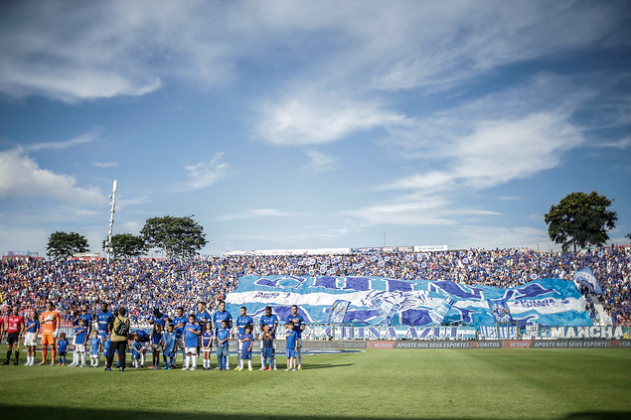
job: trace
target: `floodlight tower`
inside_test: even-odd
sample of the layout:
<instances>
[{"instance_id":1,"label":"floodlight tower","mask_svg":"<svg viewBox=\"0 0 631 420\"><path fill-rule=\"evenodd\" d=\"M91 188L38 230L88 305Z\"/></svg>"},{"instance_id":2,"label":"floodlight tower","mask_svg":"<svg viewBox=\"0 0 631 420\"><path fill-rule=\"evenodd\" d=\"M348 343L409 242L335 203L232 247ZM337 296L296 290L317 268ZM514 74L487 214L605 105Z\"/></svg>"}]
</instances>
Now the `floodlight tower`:
<instances>
[{"instance_id":1,"label":"floodlight tower","mask_svg":"<svg viewBox=\"0 0 631 420\"><path fill-rule=\"evenodd\" d=\"M109 226L108 237L106 245L107 253L107 263L111 262L110 261L111 255L113 252L112 240L112 236L114 221L115 208L116 200L117 184L117 180L114 180L113 185L113 190L112 195L109 196L111 203L110 219Z\"/></svg>"}]
</instances>

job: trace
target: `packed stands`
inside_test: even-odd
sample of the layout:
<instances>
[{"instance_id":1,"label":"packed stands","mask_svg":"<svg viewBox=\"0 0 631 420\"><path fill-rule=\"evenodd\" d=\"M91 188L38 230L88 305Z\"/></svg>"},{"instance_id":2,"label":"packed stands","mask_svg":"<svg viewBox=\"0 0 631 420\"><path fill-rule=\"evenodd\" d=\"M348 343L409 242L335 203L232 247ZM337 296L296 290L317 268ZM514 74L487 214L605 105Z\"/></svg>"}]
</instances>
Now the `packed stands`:
<instances>
[{"instance_id":1,"label":"packed stands","mask_svg":"<svg viewBox=\"0 0 631 420\"><path fill-rule=\"evenodd\" d=\"M114 306L126 305L133 321L141 322L150 318L153 307L158 307L170 315L178 305L193 309L198 300L206 300L212 310L217 301L236 288L240 277L246 275L283 275L306 276L323 275L346 276L380 276L400 279L439 280L450 280L471 285L487 285L499 287L510 287L526 283L537 278L552 278L571 279L574 272L584 267L591 267L603 290L600 300L615 324L631 326L631 295L629 274L631 270L631 254L623 248L605 248L600 250L576 253L542 252L524 249L476 249L430 252L377 252L337 255L238 255L186 260L164 260L144 259L107 263L103 261L85 262L70 261L58 262L36 260L3 261L0 266L0 305L5 308L18 303L23 311L31 308L42 309L47 300L53 300L66 320L70 320L71 310L84 303L92 306L104 300ZM593 317L597 316L592 302L588 300L587 307Z\"/></svg>"}]
</instances>

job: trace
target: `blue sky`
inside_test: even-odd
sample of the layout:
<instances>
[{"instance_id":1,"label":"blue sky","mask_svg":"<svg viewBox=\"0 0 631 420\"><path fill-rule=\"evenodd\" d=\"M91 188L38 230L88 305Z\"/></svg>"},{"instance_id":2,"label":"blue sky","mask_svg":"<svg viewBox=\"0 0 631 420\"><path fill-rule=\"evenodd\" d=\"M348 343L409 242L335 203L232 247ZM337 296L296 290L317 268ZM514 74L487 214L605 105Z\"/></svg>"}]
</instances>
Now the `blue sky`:
<instances>
[{"instance_id":1,"label":"blue sky","mask_svg":"<svg viewBox=\"0 0 631 420\"><path fill-rule=\"evenodd\" d=\"M594 190L612 199L620 221L610 235L617 244L631 229L631 9L625 1L592 2L588 1L440 1L273 1L99 2L28 1L2 4L0 16L0 251L38 251L44 254L48 236L56 230L79 232L88 238L92 251L99 253L109 225L109 196L114 179L120 184L114 233L138 233L148 217L192 215L204 227L209 242L203 254L253 249L381 246L385 231L388 245L446 244L453 248L522 246L551 248L543 215L569 192Z\"/></svg>"}]
</instances>

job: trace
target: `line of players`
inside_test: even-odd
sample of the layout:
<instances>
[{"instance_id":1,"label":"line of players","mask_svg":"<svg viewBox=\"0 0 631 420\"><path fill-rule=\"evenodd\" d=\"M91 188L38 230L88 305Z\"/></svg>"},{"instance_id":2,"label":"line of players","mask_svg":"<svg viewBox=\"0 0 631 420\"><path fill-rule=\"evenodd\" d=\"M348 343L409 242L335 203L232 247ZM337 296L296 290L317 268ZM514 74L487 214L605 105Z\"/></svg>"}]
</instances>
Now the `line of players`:
<instances>
[{"instance_id":1,"label":"line of players","mask_svg":"<svg viewBox=\"0 0 631 420\"><path fill-rule=\"evenodd\" d=\"M183 362L182 370L197 368L200 351L203 356L203 370L210 370L213 343L217 350L217 369L229 370L229 341L233 324L232 315L225 310L225 302L219 302L219 309L211 316L204 302L199 302L196 311L186 316L182 307L176 308L176 316L172 319L155 309L150 323L154 326L150 334L141 329L133 330L129 336L132 341L132 367L144 367L147 348L151 346L153 358L151 369L157 369L161 352L163 356L163 369L176 369L178 351L182 352ZM16 351L14 365L18 365L20 340L24 335L28 353L26 365L34 365L35 359L37 334L41 327L42 339L42 359L39 365L45 365L49 345L52 351L51 365L55 364L56 355L60 356L58 362L62 366L66 364L66 356L70 344L64 332L60 332L59 315L53 302L48 302L46 311L39 317L34 310L29 313L26 322L19 313L19 307L14 307L7 321L7 356L4 365L9 364L12 352ZM101 353L108 354L111 329L115 315L109 312L107 303L101 303L101 310L93 317L89 315L87 305L83 305L80 312L74 316L73 361L69 366L85 366L86 350L90 336L90 367L98 367ZM287 369L300 370L302 366L302 333L305 328L304 318L299 313L295 304L286 320L286 343ZM279 323L278 317L272 313L272 307L267 307L260 321L261 370L276 370L276 333ZM239 365L236 370L244 369L244 361L248 360L248 369L252 370L253 327L254 321L247 313L247 309L242 307L236 321L238 332L238 351ZM0 341L5 331L3 321L0 317ZM97 325L97 329L92 331L93 320Z\"/></svg>"}]
</instances>

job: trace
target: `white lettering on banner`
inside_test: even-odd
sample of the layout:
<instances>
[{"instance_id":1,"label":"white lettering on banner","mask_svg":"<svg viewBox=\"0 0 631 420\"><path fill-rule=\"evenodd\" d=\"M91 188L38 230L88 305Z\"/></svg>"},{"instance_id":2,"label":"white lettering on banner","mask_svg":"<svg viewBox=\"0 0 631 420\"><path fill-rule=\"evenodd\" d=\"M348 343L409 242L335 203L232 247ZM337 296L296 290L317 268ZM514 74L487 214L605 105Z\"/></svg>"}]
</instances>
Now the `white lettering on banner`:
<instances>
[{"instance_id":1,"label":"white lettering on banner","mask_svg":"<svg viewBox=\"0 0 631 420\"><path fill-rule=\"evenodd\" d=\"M581 339L596 339L600 338L607 339L618 339L623 337L624 333L623 328L619 326L615 327L610 326L602 327L594 326L596 327L556 327L550 328L550 338L555 339L572 339L576 338Z\"/></svg>"},{"instance_id":2,"label":"white lettering on banner","mask_svg":"<svg viewBox=\"0 0 631 420\"><path fill-rule=\"evenodd\" d=\"M513 306L517 306L526 308L539 307L543 307L555 305L556 301L553 299L545 299L536 301L530 300L523 300L519 301L511 302Z\"/></svg>"},{"instance_id":3,"label":"white lettering on banner","mask_svg":"<svg viewBox=\"0 0 631 420\"><path fill-rule=\"evenodd\" d=\"M477 345L480 348L498 348L500 347L500 343L498 342L478 342Z\"/></svg>"},{"instance_id":4,"label":"white lettering on banner","mask_svg":"<svg viewBox=\"0 0 631 420\"><path fill-rule=\"evenodd\" d=\"M565 338L564 327L551 327L550 330L551 338L555 339L558 338Z\"/></svg>"},{"instance_id":5,"label":"white lettering on banner","mask_svg":"<svg viewBox=\"0 0 631 420\"><path fill-rule=\"evenodd\" d=\"M269 299L276 298L281 296L281 293L273 292L256 292L256 295L255 293L254 298L265 299Z\"/></svg>"}]
</instances>

